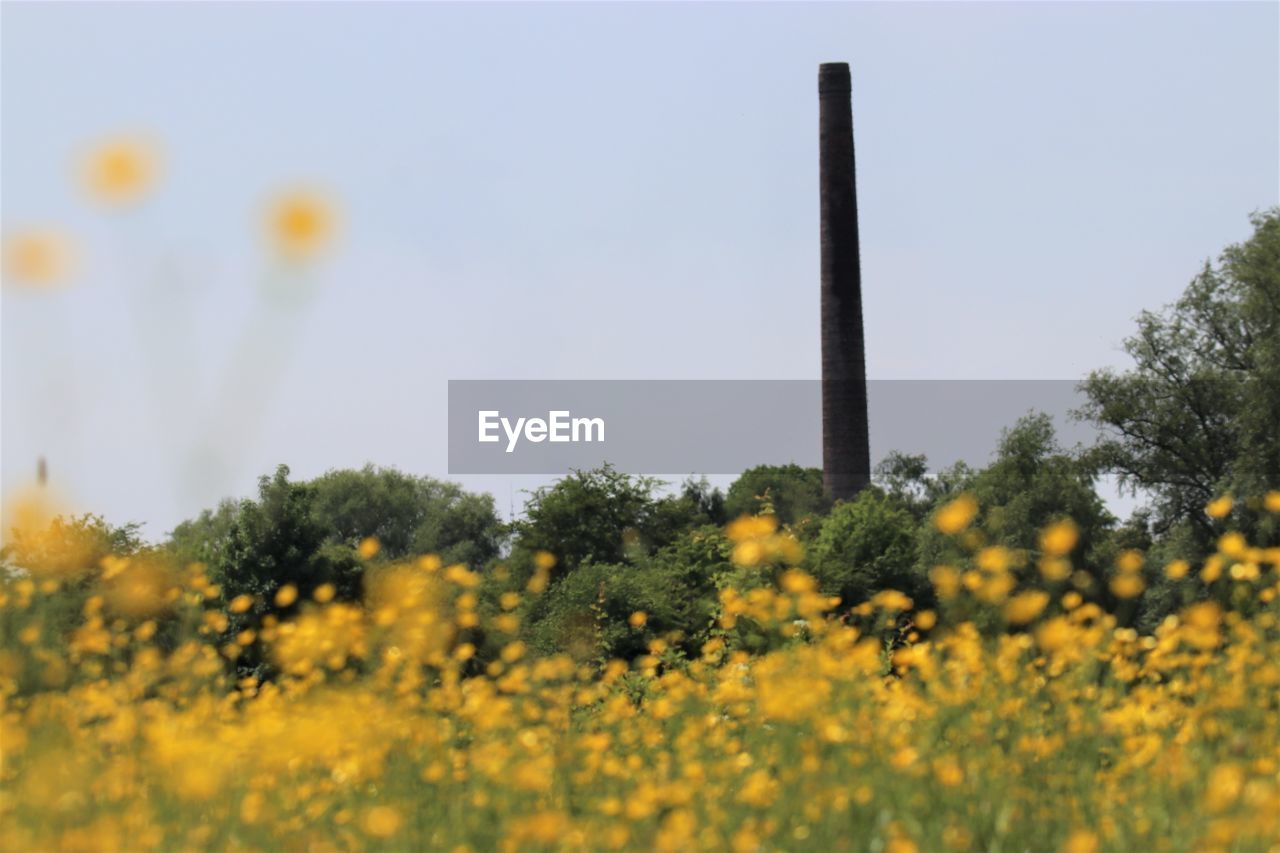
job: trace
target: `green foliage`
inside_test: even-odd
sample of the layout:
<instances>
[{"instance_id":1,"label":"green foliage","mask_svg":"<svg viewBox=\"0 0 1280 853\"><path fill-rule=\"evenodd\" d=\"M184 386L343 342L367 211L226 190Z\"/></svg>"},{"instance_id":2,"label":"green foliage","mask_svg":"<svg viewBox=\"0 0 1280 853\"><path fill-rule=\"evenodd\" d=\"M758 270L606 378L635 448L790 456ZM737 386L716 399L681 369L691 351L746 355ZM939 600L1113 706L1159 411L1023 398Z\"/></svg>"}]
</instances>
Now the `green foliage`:
<instances>
[{"instance_id":1,"label":"green foliage","mask_svg":"<svg viewBox=\"0 0 1280 853\"><path fill-rule=\"evenodd\" d=\"M527 562L528 555L540 550L551 552L558 559L557 578L589 562L616 563L639 557L671 542L684 528L709 519L716 506L714 493L707 494L701 484L688 485L681 495L657 501L653 493L660 483L657 479L624 474L607 465L595 470L574 471L553 485L533 491L525 509L525 518L511 524L517 538L513 563Z\"/></svg>"},{"instance_id":2,"label":"green foliage","mask_svg":"<svg viewBox=\"0 0 1280 853\"><path fill-rule=\"evenodd\" d=\"M264 476L259 479L258 500L242 500L228 531L226 541L219 549L219 558L209 566L211 578L220 585L227 599L246 594L268 602L276 590L287 584L294 584L304 597L322 583L334 583L342 597L355 597L359 592L358 566L355 562L335 563L320 553L326 534L312 512L313 491L305 484L288 482L288 466L280 465L272 478Z\"/></svg>"},{"instance_id":3,"label":"green foliage","mask_svg":"<svg viewBox=\"0 0 1280 853\"><path fill-rule=\"evenodd\" d=\"M1081 385L1089 400L1078 414L1100 425L1107 435L1091 452L1098 468L1117 474L1123 486L1149 494L1153 501L1153 524L1160 535L1181 524L1190 528L1198 556L1207 553L1218 529L1202 511L1206 503L1223 492L1257 496L1280 482L1280 296L1280 208L1252 217L1255 232L1246 242L1226 248L1216 267L1207 262L1175 304L1158 313L1145 312L1138 317L1138 332L1123 343L1136 366L1127 372L1096 371Z\"/></svg>"},{"instance_id":4,"label":"green foliage","mask_svg":"<svg viewBox=\"0 0 1280 853\"><path fill-rule=\"evenodd\" d=\"M830 508L831 502L824 493L821 470L790 464L786 465L761 465L747 470L730 486L725 499L725 511L730 518L746 515L754 515L770 509L783 524L796 525L807 517L824 515Z\"/></svg>"},{"instance_id":5,"label":"green foliage","mask_svg":"<svg viewBox=\"0 0 1280 853\"><path fill-rule=\"evenodd\" d=\"M585 563L531 604L525 616L533 649L544 654L566 652L580 660L629 659L646 652L652 640L662 638L687 655L695 656L709 635L715 618L717 578L732 570L730 545L718 528L711 526L690 532L655 553L626 564ZM644 624L636 627L628 621L637 611L646 615Z\"/></svg>"},{"instance_id":6,"label":"green foliage","mask_svg":"<svg viewBox=\"0 0 1280 853\"><path fill-rule=\"evenodd\" d=\"M897 501L873 487L863 490L854 501L838 503L824 521L810 550L809 565L823 592L840 596L842 609L857 605L881 589L895 589L908 595L920 606L926 606L933 596L926 573L918 567L917 520Z\"/></svg>"},{"instance_id":7,"label":"green foliage","mask_svg":"<svg viewBox=\"0 0 1280 853\"><path fill-rule=\"evenodd\" d=\"M971 491L981 509L979 523L992 544L1033 555L1038 549L1039 531L1058 520L1070 517L1081 531L1072 558L1098 576L1110 563L1109 535L1115 521L1095 489L1095 471L1089 461L1063 449L1057 441L1050 416L1036 412L1022 418L1003 432L992 464L978 471L950 472L950 492ZM928 524L921 529L922 560L925 566L956 560L955 543Z\"/></svg>"},{"instance_id":8,"label":"green foliage","mask_svg":"<svg viewBox=\"0 0 1280 853\"><path fill-rule=\"evenodd\" d=\"M460 486L426 477L416 477L396 470L368 465L360 470L333 470L311 482L313 516L329 540L355 548L365 537L377 537L384 558L395 559L434 552L446 563L459 562L474 566L484 565L499 553L502 532L491 496L467 493Z\"/></svg>"},{"instance_id":9,"label":"green foliage","mask_svg":"<svg viewBox=\"0 0 1280 853\"><path fill-rule=\"evenodd\" d=\"M183 563L200 562L213 565L220 560L240 508L240 503L228 499L220 502L216 510L205 509L194 519L184 521L176 526L169 536L167 547L177 560Z\"/></svg>"}]
</instances>

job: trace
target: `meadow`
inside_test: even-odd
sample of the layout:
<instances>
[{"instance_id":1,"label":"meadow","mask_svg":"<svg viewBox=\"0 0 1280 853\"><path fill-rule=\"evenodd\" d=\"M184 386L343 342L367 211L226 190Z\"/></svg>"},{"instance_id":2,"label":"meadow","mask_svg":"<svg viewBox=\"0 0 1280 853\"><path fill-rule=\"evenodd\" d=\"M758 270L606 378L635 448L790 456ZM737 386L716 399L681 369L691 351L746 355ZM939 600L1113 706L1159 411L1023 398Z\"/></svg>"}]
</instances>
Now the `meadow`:
<instances>
[{"instance_id":1,"label":"meadow","mask_svg":"<svg viewBox=\"0 0 1280 853\"><path fill-rule=\"evenodd\" d=\"M492 569L510 581L492 609L481 605L481 574L431 556L379 563L377 541L361 543L367 570L362 601L341 601L323 584L302 600L295 586L277 588L258 628L228 635L228 618L263 602L224 595L199 564L174 565L152 555L90 557L66 525L39 526L39 560L5 577L0 598L0 692L3 753L0 848L11 850L687 849L913 851L950 850L1274 850L1280 847L1280 549L1255 547L1229 532L1206 561L1158 567L1188 585L1187 605L1147 635L1125 626L1074 590L1069 559L1078 531L1066 520L1044 529L1034 555L985 543L972 499L964 494L936 511L931 522L968 556L930 573L939 605L925 612L900 592L886 589L849 611L799 568L802 546L773 516L742 517L727 526L740 581L720 589L714 636L691 658L660 637L632 661L534 655L519 638L521 614L546 588L557 560L544 551L527 581ZM1137 596L1151 567L1137 551L1122 553L1110 583L1116 596ZM252 647L273 666L268 677L244 676L232 663ZM475 656L481 635L501 651L482 665ZM639 631L648 615L636 611L628 627ZM1264 506L1280 513L1280 494L1271 493ZM742 648L744 631L767 643Z\"/></svg>"}]
</instances>

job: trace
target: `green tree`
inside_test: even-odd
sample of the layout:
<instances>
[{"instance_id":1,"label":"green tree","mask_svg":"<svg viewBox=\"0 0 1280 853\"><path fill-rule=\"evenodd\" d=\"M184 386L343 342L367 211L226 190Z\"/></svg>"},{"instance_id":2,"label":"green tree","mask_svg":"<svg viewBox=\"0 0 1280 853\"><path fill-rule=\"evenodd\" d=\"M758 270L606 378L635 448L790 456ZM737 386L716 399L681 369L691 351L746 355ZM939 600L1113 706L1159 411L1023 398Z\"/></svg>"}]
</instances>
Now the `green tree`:
<instances>
[{"instance_id":1,"label":"green tree","mask_svg":"<svg viewBox=\"0 0 1280 853\"><path fill-rule=\"evenodd\" d=\"M926 573L918 566L917 520L897 501L872 486L864 490L852 501L838 503L823 522L809 553L809 566L824 592L841 596L842 608L853 607L882 589L895 589L908 595L919 605L927 605L933 596Z\"/></svg>"},{"instance_id":2,"label":"green tree","mask_svg":"<svg viewBox=\"0 0 1280 853\"><path fill-rule=\"evenodd\" d=\"M629 659L646 652L650 641L659 637L672 640L672 647L694 657L709 637L717 610L717 580L734 570L730 559L731 545L717 526L709 526L688 532L656 552L629 563L587 563L532 602L526 614L530 641L535 650L548 654L567 652L580 659ZM644 613L643 624L631 624L632 615Z\"/></svg>"},{"instance_id":3,"label":"green tree","mask_svg":"<svg viewBox=\"0 0 1280 853\"><path fill-rule=\"evenodd\" d=\"M1096 470L1082 454L1067 451L1058 443L1050 416L1033 412L1003 431L991 465L976 471L960 468L946 474L947 489L937 489L939 504L962 490L971 492L981 507L977 525L992 543L1032 556L1038 551L1040 531L1053 522L1068 517L1079 527L1079 538L1071 556L1075 564L1098 576L1108 567L1115 548L1110 539L1115 520L1095 490ZM938 532L931 524L921 527L921 559L924 567L960 559L961 553L954 541Z\"/></svg>"},{"instance_id":4,"label":"green tree","mask_svg":"<svg viewBox=\"0 0 1280 853\"><path fill-rule=\"evenodd\" d=\"M356 598L360 591L360 566L349 549L326 549L326 531L316 518L313 509L314 491L308 484L289 482L289 467L280 464L272 477L262 476L259 481L258 499L241 501L224 542L217 550L219 559L209 565L212 579L219 584L228 600L242 594L253 596L258 600L257 612L269 611L275 591L288 584L295 585L303 599L321 584L334 583L340 598Z\"/></svg>"},{"instance_id":5,"label":"green tree","mask_svg":"<svg viewBox=\"0 0 1280 853\"><path fill-rule=\"evenodd\" d=\"M793 464L781 465L760 465L744 471L730 486L725 498L725 512L730 519L746 514L754 515L769 506L783 524L797 524L808 517L822 515L831 508L831 500L824 492L822 471L815 468L806 468Z\"/></svg>"},{"instance_id":6,"label":"green tree","mask_svg":"<svg viewBox=\"0 0 1280 853\"><path fill-rule=\"evenodd\" d=\"M627 475L607 465L588 471L576 470L553 485L534 491L526 505L524 518L513 523L512 528L517 538L513 562L520 562L535 551L543 550L554 554L559 563L557 577L588 562L615 563L665 544L670 532L665 524L660 524L654 492L660 482L652 478Z\"/></svg>"},{"instance_id":7,"label":"green tree","mask_svg":"<svg viewBox=\"0 0 1280 853\"><path fill-rule=\"evenodd\" d=\"M369 464L360 470L333 470L310 482L312 515L329 541L355 547L366 537L377 537L384 557L392 559L427 553L437 554L447 563L460 562L479 568L498 555L503 533L491 496L468 493L456 484L406 474L392 468L376 468Z\"/></svg>"},{"instance_id":8,"label":"green tree","mask_svg":"<svg viewBox=\"0 0 1280 853\"><path fill-rule=\"evenodd\" d=\"M1088 399L1077 415L1098 424L1105 434L1091 452L1098 469L1115 473L1124 487L1151 497L1153 527L1160 536L1185 526L1198 552L1207 552L1218 528L1202 511L1206 503L1222 492L1255 497L1280 483L1280 208L1252 216L1254 234L1243 243L1227 247L1215 265L1207 261L1177 302L1160 312L1143 312L1138 318L1138 332L1123 343L1135 366L1122 374L1106 369L1092 373L1081 387Z\"/></svg>"}]
</instances>

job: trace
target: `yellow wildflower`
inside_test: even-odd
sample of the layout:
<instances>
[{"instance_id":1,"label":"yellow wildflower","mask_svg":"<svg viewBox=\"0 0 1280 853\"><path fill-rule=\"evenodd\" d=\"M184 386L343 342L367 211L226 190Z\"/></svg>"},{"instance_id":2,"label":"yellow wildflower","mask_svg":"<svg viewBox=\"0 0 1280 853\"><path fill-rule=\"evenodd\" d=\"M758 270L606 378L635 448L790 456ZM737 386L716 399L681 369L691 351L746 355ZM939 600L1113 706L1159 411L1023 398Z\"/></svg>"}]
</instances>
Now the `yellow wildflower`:
<instances>
[{"instance_id":1,"label":"yellow wildflower","mask_svg":"<svg viewBox=\"0 0 1280 853\"><path fill-rule=\"evenodd\" d=\"M1079 527L1071 519L1064 519L1047 526L1040 534L1039 542L1041 550L1047 554L1054 556L1064 556L1072 551L1078 542L1079 534Z\"/></svg>"},{"instance_id":2,"label":"yellow wildflower","mask_svg":"<svg viewBox=\"0 0 1280 853\"><path fill-rule=\"evenodd\" d=\"M1012 597L1005 603L1004 610L1005 619L1012 625L1025 625L1034 620L1044 609L1048 603L1049 597L1048 593L1040 590L1030 590Z\"/></svg>"},{"instance_id":3,"label":"yellow wildflower","mask_svg":"<svg viewBox=\"0 0 1280 853\"><path fill-rule=\"evenodd\" d=\"M977 500L970 493L963 493L938 510L934 522L938 530L947 535L955 535L967 528L974 520L978 511Z\"/></svg>"},{"instance_id":4,"label":"yellow wildflower","mask_svg":"<svg viewBox=\"0 0 1280 853\"><path fill-rule=\"evenodd\" d=\"M388 806L376 806L366 811L364 819L364 829L370 835L376 838L389 838L395 835L401 827L402 819L398 811Z\"/></svg>"},{"instance_id":5,"label":"yellow wildflower","mask_svg":"<svg viewBox=\"0 0 1280 853\"><path fill-rule=\"evenodd\" d=\"M74 266L74 251L68 238L54 230L28 230L5 237L3 243L3 278L5 285L23 286L35 289L48 289L62 284L71 276Z\"/></svg>"},{"instance_id":6,"label":"yellow wildflower","mask_svg":"<svg viewBox=\"0 0 1280 853\"><path fill-rule=\"evenodd\" d=\"M119 137L104 141L95 147L84 160L82 174L85 187L91 195L104 202L115 205L136 202L150 190L157 179L160 171L158 147L151 141L138 137Z\"/></svg>"},{"instance_id":7,"label":"yellow wildflower","mask_svg":"<svg viewBox=\"0 0 1280 853\"><path fill-rule=\"evenodd\" d=\"M310 190L294 190L282 194L273 201L268 211L268 236L278 255L291 262L302 262L310 260L320 253L332 240L336 229L336 216L332 204L320 193Z\"/></svg>"},{"instance_id":8,"label":"yellow wildflower","mask_svg":"<svg viewBox=\"0 0 1280 853\"><path fill-rule=\"evenodd\" d=\"M1217 519L1223 518L1231 512L1234 502L1231 495L1223 495L1207 503L1205 507L1206 514L1212 518Z\"/></svg>"}]
</instances>

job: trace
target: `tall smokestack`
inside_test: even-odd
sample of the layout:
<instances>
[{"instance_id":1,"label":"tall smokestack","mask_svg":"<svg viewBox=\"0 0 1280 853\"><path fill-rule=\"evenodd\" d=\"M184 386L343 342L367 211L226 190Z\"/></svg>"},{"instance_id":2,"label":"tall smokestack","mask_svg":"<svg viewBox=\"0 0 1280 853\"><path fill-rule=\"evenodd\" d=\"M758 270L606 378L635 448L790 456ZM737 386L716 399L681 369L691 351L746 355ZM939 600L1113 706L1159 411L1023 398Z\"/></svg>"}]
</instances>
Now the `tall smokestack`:
<instances>
[{"instance_id":1,"label":"tall smokestack","mask_svg":"<svg viewBox=\"0 0 1280 853\"><path fill-rule=\"evenodd\" d=\"M851 499L870 482L870 463L867 394L852 120L850 71L847 63L824 63L819 67L820 135L821 283L823 466L824 489L833 499Z\"/></svg>"}]
</instances>

